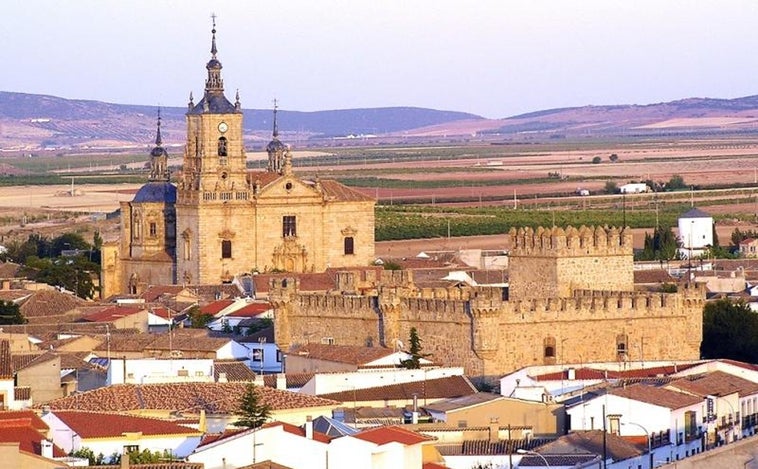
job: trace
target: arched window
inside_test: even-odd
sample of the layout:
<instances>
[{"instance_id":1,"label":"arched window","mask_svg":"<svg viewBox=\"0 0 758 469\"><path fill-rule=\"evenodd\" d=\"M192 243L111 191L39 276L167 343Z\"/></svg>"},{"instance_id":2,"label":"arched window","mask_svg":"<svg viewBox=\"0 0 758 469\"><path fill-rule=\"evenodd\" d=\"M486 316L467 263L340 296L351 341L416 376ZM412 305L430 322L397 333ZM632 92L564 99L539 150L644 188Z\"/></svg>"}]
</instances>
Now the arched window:
<instances>
[{"instance_id":1,"label":"arched window","mask_svg":"<svg viewBox=\"0 0 758 469\"><path fill-rule=\"evenodd\" d=\"M184 238L183 243L183 248L184 260L190 260L191 256L191 242L189 238Z\"/></svg>"},{"instance_id":2,"label":"arched window","mask_svg":"<svg viewBox=\"0 0 758 469\"><path fill-rule=\"evenodd\" d=\"M353 255L354 253L354 238L352 237L345 237L344 240L344 254L347 255Z\"/></svg>"},{"instance_id":3,"label":"arched window","mask_svg":"<svg viewBox=\"0 0 758 469\"><path fill-rule=\"evenodd\" d=\"M149 225L149 234L151 237L155 237L157 234L157 223L155 222L150 222Z\"/></svg>"},{"instance_id":4,"label":"arched window","mask_svg":"<svg viewBox=\"0 0 758 469\"><path fill-rule=\"evenodd\" d=\"M543 341L543 355L544 359L550 361L554 361L556 357L556 341L554 337L546 337Z\"/></svg>"},{"instance_id":5,"label":"arched window","mask_svg":"<svg viewBox=\"0 0 758 469\"><path fill-rule=\"evenodd\" d=\"M218 140L218 156L226 157L227 155L227 141L226 137L220 137Z\"/></svg>"}]
</instances>

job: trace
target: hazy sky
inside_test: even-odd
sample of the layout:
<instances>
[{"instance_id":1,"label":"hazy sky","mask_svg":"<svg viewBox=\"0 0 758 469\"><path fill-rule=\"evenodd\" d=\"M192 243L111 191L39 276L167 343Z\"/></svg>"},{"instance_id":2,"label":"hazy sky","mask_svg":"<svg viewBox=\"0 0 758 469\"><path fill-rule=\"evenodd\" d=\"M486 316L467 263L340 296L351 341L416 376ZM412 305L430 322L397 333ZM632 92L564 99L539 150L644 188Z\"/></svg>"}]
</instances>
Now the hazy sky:
<instances>
[{"instance_id":1,"label":"hazy sky","mask_svg":"<svg viewBox=\"0 0 758 469\"><path fill-rule=\"evenodd\" d=\"M556 107L611 104L645 104L690 97L730 98L758 94L758 0L625 0L457 0L2 0L0 23L1 90L133 104L184 106L191 90L198 101L203 89L210 44L211 12L217 13L217 43L228 97L239 88L244 108L269 108L276 96L282 109L306 111L364 107L415 106L470 112L493 118Z\"/></svg>"}]
</instances>

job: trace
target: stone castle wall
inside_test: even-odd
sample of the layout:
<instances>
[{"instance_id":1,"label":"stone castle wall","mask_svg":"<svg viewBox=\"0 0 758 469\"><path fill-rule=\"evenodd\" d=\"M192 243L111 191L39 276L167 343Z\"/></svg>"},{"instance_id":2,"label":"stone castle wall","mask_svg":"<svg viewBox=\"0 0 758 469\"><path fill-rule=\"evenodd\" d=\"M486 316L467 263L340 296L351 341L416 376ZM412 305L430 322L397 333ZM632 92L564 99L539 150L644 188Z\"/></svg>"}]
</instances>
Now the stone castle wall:
<instances>
[{"instance_id":1,"label":"stone castle wall","mask_svg":"<svg viewBox=\"0 0 758 469\"><path fill-rule=\"evenodd\" d=\"M425 353L449 366L463 366L470 375L494 376L533 364L577 364L596 361L627 361L697 359L702 335L702 311L705 293L700 286L681 284L679 292L674 294L572 288L571 295L515 298L506 299L502 288L483 287L419 289L413 283L412 272L383 271L373 290L362 288L363 294L299 294L296 280L272 282L270 290L275 309L277 342L284 351L292 344L325 341L342 344L396 347L399 341L407 342L412 326L417 329ZM596 248L589 258L597 258L607 268L632 271L632 261L605 262ZM626 283L627 273L609 273L619 283ZM354 277L345 273L340 279L344 283ZM359 291L342 285L340 291ZM560 255L553 255L556 264L563 260ZM574 280L573 285L582 285L582 281ZM555 265L554 271L558 272L562 266ZM553 291L563 291L553 285Z\"/></svg>"}]
</instances>

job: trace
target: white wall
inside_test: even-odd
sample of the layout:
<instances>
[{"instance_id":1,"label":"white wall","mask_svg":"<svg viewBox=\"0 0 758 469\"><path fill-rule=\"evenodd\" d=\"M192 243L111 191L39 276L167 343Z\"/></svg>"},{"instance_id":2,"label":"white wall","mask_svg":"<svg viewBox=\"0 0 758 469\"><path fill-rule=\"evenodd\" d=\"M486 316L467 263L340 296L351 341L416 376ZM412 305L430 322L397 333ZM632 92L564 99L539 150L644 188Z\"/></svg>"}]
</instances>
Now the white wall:
<instances>
[{"instance_id":1,"label":"white wall","mask_svg":"<svg viewBox=\"0 0 758 469\"><path fill-rule=\"evenodd\" d=\"M118 384L141 384L187 382L213 382L214 378L213 369L213 359L111 359L107 374L107 385ZM123 373L126 368L126 377Z\"/></svg>"},{"instance_id":2,"label":"white wall","mask_svg":"<svg viewBox=\"0 0 758 469\"><path fill-rule=\"evenodd\" d=\"M713 245L713 218L709 217L701 218L679 218L678 223L678 235L682 244L680 251L682 255L687 259L692 248L692 258L698 257L703 254L706 246Z\"/></svg>"},{"instance_id":3,"label":"white wall","mask_svg":"<svg viewBox=\"0 0 758 469\"><path fill-rule=\"evenodd\" d=\"M204 463L206 469L234 469L251 464L267 460L272 460L281 465L295 469L326 469L326 455L328 444L309 439L284 431L280 425L268 428L260 428L254 431L247 431L238 436L223 440L199 449L186 459L190 462L199 462Z\"/></svg>"},{"instance_id":4,"label":"white wall","mask_svg":"<svg viewBox=\"0 0 758 469\"><path fill-rule=\"evenodd\" d=\"M244 345L248 350L249 363L252 370L257 373L261 373L261 368L264 373L279 373L283 371L283 363L279 360L283 355L276 344L272 343L259 343L251 342ZM253 358L259 357L259 350L263 350L263 363Z\"/></svg>"},{"instance_id":5,"label":"white wall","mask_svg":"<svg viewBox=\"0 0 758 469\"><path fill-rule=\"evenodd\" d=\"M316 395L340 392L356 389L363 389L380 386L428 380L463 375L463 368L450 367L448 368L432 368L412 370L401 369L385 370L361 370L354 372L317 374L299 391L306 394Z\"/></svg>"},{"instance_id":6,"label":"white wall","mask_svg":"<svg viewBox=\"0 0 758 469\"><path fill-rule=\"evenodd\" d=\"M230 341L216 351L216 359L225 359L244 360L249 359L249 351L246 347L239 343L235 341Z\"/></svg>"}]
</instances>

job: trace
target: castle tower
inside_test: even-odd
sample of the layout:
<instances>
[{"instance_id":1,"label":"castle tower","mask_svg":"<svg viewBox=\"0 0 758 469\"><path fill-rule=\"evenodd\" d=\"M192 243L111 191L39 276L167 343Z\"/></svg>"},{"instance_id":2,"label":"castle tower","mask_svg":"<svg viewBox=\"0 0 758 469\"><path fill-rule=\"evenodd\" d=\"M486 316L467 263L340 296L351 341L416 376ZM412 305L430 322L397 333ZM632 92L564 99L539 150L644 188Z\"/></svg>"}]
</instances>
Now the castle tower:
<instances>
[{"instance_id":1,"label":"castle tower","mask_svg":"<svg viewBox=\"0 0 758 469\"><path fill-rule=\"evenodd\" d=\"M277 118L277 103L274 99L273 120L273 130L272 139L269 143L266 148L268 155L268 162L267 171L282 174L285 155L287 151L287 146L280 141L278 137Z\"/></svg>"},{"instance_id":2,"label":"castle tower","mask_svg":"<svg viewBox=\"0 0 758 469\"><path fill-rule=\"evenodd\" d=\"M534 298L572 297L574 290L630 291L634 290L632 237L630 230L604 227L582 227L578 229L569 226L565 231L559 227L533 229L529 228L510 229L511 247L509 262L509 297L514 300Z\"/></svg>"},{"instance_id":3,"label":"castle tower","mask_svg":"<svg viewBox=\"0 0 758 469\"><path fill-rule=\"evenodd\" d=\"M177 274L179 283L215 283L231 280L237 273L249 271L251 267L247 262L252 256L252 252L246 252L245 243L250 237L246 224L233 221L253 218L250 202L252 191L246 180L246 158L243 141L243 115L238 93L233 104L224 95L224 83L221 75L222 65L217 56L215 17L213 17L211 57L206 66L207 72L204 95L196 105L191 94L186 115L187 133L182 175L178 185L177 215L178 219Z\"/></svg>"}]
</instances>

